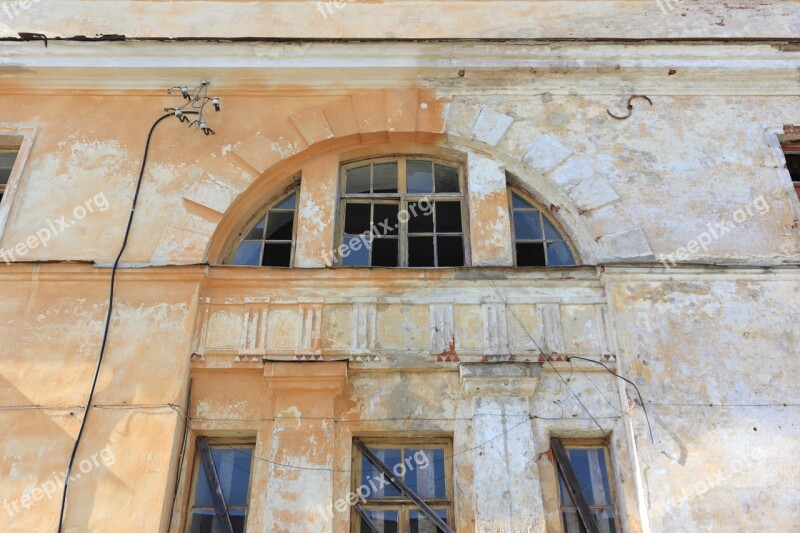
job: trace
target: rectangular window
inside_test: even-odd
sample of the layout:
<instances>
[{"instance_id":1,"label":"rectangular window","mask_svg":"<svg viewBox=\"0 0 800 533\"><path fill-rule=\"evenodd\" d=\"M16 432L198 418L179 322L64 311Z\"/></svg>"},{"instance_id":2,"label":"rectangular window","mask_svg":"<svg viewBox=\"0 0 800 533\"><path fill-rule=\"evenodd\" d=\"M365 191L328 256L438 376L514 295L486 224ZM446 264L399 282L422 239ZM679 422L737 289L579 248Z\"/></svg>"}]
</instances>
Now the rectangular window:
<instances>
[{"instance_id":1,"label":"rectangular window","mask_svg":"<svg viewBox=\"0 0 800 533\"><path fill-rule=\"evenodd\" d=\"M401 267L456 267L465 265L465 238L463 178L459 168L451 164L418 158L393 158L354 162L342 167L341 237L337 260L342 266Z\"/></svg>"},{"instance_id":2,"label":"rectangular window","mask_svg":"<svg viewBox=\"0 0 800 533\"><path fill-rule=\"evenodd\" d=\"M452 533L452 481L451 444L449 439L411 439L397 440L375 439L354 439L353 468L353 491L365 500L354 505L351 521L351 532L358 533Z\"/></svg>"},{"instance_id":3,"label":"rectangular window","mask_svg":"<svg viewBox=\"0 0 800 533\"><path fill-rule=\"evenodd\" d=\"M563 441L557 438L551 438L551 446L558 473L559 497L561 516L565 533L614 533L619 530L615 509L613 488L610 479L610 465L607 446L601 441Z\"/></svg>"},{"instance_id":4,"label":"rectangular window","mask_svg":"<svg viewBox=\"0 0 800 533\"><path fill-rule=\"evenodd\" d=\"M210 445L206 438L202 437L197 440L197 458L195 469L192 505L190 512L189 533L244 533L248 507L250 477L253 449L253 444L236 444Z\"/></svg>"},{"instance_id":5,"label":"rectangular window","mask_svg":"<svg viewBox=\"0 0 800 533\"><path fill-rule=\"evenodd\" d=\"M789 143L784 143L781 145L783 149L787 167L796 193L800 196L800 142L797 141Z\"/></svg>"},{"instance_id":6,"label":"rectangular window","mask_svg":"<svg viewBox=\"0 0 800 533\"><path fill-rule=\"evenodd\" d=\"M18 146L6 146L0 145L0 200L1 202L4 195L18 154L19 148Z\"/></svg>"}]
</instances>

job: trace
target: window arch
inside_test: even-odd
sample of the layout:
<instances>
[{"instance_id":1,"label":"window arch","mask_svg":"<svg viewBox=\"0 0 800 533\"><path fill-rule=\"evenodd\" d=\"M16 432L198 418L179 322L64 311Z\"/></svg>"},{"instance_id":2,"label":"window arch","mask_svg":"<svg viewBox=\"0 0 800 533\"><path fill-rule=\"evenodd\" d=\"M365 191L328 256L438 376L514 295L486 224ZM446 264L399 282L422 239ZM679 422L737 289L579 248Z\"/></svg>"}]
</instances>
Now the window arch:
<instances>
[{"instance_id":1,"label":"window arch","mask_svg":"<svg viewBox=\"0 0 800 533\"><path fill-rule=\"evenodd\" d=\"M467 264L466 204L464 175L461 167L453 163L420 156L403 156L366 159L343 164L341 168L340 218L338 232L337 263L341 266L406 267L458 267Z\"/></svg>"},{"instance_id":2,"label":"window arch","mask_svg":"<svg viewBox=\"0 0 800 533\"><path fill-rule=\"evenodd\" d=\"M297 186L290 193L264 210L240 235L226 263L233 265L291 267L293 263L295 238L295 226L297 206Z\"/></svg>"},{"instance_id":3,"label":"window arch","mask_svg":"<svg viewBox=\"0 0 800 533\"><path fill-rule=\"evenodd\" d=\"M574 249L558 227L556 222L521 191L510 186L508 195L510 204L514 260L514 265L519 267L536 266L570 266L576 264Z\"/></svg>"}]
</instances>

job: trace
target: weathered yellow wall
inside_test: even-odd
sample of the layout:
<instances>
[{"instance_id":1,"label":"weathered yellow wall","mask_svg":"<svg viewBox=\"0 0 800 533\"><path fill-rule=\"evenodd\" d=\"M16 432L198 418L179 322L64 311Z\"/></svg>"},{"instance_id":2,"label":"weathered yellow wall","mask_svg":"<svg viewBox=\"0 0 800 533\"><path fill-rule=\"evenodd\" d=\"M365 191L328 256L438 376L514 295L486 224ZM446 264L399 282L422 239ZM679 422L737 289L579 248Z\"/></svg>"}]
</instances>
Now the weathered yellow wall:
<instances>
[{"instance_id":1,"label":"weathered yellow wall","mask_svg":"<svg viewBox=\"0 0 800 533\"><path fill-rule=\"evenodd\" d=\"M561 45L545 50L535 47L405 44L417 56L396 68L371 71L357 61L370 45L232 45L135 43L10 43L0 73L0 127L36 126L33 143L0 240L0 250L8 250L99 193L109 203L10 265L0 264L0 397L0 524L9 531L53 531L60 493L21 503L65 467L100 347L110 270L123 234L147 128L171 101L154 87L207 78L223 99L223 112L209 117L217 135L207 137L169 120L157 130L117 293L107 352L78 461L109 448L115 460L91 470L71 485L66 524L70 531L162 531L184 527L195 435L249 436L257 441L248 531L347 531L348 513L326 520L316 511L349 491L347 474L283 469L269 460L314 468L347 469L354 435L376 432L436 433L454 438L457 531L556 531L560 529L549 436L609 436L621 517L625 531L790 530L800 521L798 472L785 455L797 444L798 255L798 205L776 147L778 127L800 123L796 76L800 53L777 45L697 46ZM338 163L352 156L420 152L457 159L467 169L473 263L491 268L439 271L327 270L321 256L334 243ZM504 170L553 211L578 249L583 266L549 271L511 269ZM302 172L296 270L275 270L216 266L244 222ZM591 363L558 361L568 354L600 358L640 386L653 426L653 444L634 391ZM743 222L677 262L704 266L660 264L719 222L732 222L741 208L747 216ZM183 470L176 472L191 377L190 438ZM464 53L472 63L461 82L450 59L434 65L426 60ZM634 92L652 96L652 107L637 99L630 119L612 120ZM604 67L587 72L579 58L596 53ZM376 45L364 64L374 66L389 51ZM243 65L225 67L226 54L239 55ZM329 56L322 72L305 62ZM181 477L174 513L172 495L175 474ZM190 58L181 71L174 62L183 53ZM776 2L761 10L791 8ZM538 344L556 361L545 362Z\"/></svg>"}]
</instances>

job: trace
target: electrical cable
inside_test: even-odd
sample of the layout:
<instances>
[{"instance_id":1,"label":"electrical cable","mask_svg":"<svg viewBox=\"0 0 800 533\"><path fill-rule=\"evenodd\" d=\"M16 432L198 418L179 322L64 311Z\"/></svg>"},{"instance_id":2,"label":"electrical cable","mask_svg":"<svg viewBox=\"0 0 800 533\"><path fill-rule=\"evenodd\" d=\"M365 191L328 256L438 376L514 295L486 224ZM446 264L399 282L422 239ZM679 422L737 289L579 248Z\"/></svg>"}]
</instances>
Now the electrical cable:
<instances>
[{"instance_id":1,"label":"electrical cable","mask_svg":"<svg viewBox=\"0 0 800 533\"><path fill-rule=\"evenodd\" d=\"M62 496L57 533L62 533L68 491L71 473L91 407L91 403L95 392L101 366L106 350L112 313L117 272L121 258L127 246L128 240L132 226L136 206L148 157L149 150L153 134L157 126L166 119L175 114L170 111L156 120L151 127L147 137L143 158L131 206L123 241L114 262L111 273L108 308L106 314L100 350L87 400L83 417L80 424L78 433L71 452L66 474Z\"/></svg>"},{"instance_id":2,"label":"electrical cable","mask_svg":"<svg viewBox=\"0 0 800 533\"><path fill-rule=\"evenodd\" d=\"M568 356L568 360L575 359L583 360L597 364L601 366L610 373L620 379L632 385L635 389L639 398L647 422L651 443L655 445L654 441L652 429L645 405L644 401L637 385L629 379L618 374L601 362L586 358L577 356Z\"/></svg>"}]
</instances>

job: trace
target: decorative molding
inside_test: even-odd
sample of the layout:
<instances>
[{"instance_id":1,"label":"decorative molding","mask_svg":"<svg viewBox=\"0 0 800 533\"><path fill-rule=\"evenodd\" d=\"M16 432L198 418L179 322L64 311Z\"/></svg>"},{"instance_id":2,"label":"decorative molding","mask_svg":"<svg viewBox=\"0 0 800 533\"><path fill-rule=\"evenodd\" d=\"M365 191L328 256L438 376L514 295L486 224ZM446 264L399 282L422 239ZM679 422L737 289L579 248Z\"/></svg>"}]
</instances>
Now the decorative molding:
<instances>
[{"instance_id":1,"label":"decorative molding","mask_svg":"<svg viewBox=\"0 0 800 533\"><path fill-rule=\"evenodd\" d=\"M550 304L541 304L537 305L537 311L539 318L540 337L543 342L542 350L546 353L563 353L565 350L564 336L562 326L560 304L556 303Z\"/></svg>"},{"instance_id":2,"label":"decorative molding","mask_svg":"<svg viewBox=\"0 0 800 533\"><path fill-rule=\"evenodd\" d=\"M453 304L432 304L430 307L430 336L431 340L430 351L433 354L450 354L455 352L455 340L453 310Z\"/></svg>"}]
</instances>

